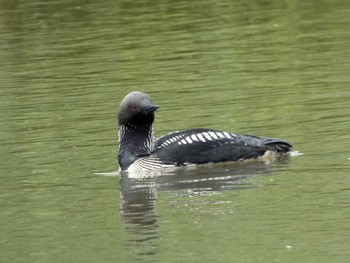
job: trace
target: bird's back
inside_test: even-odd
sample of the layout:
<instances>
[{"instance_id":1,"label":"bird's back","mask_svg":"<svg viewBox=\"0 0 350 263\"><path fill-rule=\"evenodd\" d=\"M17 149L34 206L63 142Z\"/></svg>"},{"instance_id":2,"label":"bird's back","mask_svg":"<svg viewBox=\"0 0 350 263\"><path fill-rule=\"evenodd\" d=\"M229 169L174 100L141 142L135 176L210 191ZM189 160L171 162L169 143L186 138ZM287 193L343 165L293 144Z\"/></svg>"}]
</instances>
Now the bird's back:
<instances>
[{"instance_id":1,"label":"bird's back","mask_svg":"<svg viewBox=\"0 0 350 263\"><path fill-rule=\"evenodd\" d=\"M235 134L211 129L190 129L192 130L181 131L168 134L158 139L156 152L151 154L164 162L164 163L171 164L182 165L192 163L203 164L201 163L232 161L254 158L264 155L268 150L278 154L286 152L290 150L291 146L288 142L279 139L261 138L255 136Z\"/></svg>"}]
</instances>

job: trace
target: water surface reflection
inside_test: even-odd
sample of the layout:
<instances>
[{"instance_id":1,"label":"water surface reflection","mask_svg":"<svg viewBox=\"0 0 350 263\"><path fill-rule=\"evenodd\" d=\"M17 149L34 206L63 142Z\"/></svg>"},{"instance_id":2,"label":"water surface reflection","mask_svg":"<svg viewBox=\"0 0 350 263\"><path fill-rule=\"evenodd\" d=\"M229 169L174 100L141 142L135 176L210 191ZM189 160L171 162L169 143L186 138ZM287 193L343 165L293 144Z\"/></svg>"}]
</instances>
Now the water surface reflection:
<instances>
[{"instance_id":1,"label":"water surface reflection","mask_svg":"<svg viewBox=\"0 0 350 263\"><path fill-rule=\"evenodd\" d=\"M123 219L126 224L125 225L127 231L130 235L127 246L130 247L139 247L142 251L137 253L141 256L154 254L158 235L157 231L158 225L157 217L155 212L156 204L156 189L154 186L153 178L139 179L139 180L127 177L127 175L123 175L121 178L121 194L122 198L121 207L121 214Z\"/></svg>"},{"instance_id":2,"label":"water surface reflection","mask_svg":"<svg viewBox=\"0 0 350 263\"><path fill-rule=\"evenodd\" d=\"M158 243L160 237L159 230L159 222L157 212L157 192L171 190L170 193L175 193L176 197L190 197L217 194L223 191L230 190L237 190L255 187L253 178L260 175L266 175L271 173L273 164L280 163L285 163L289 161L289 157L284 156L272 162L260 161L254 161L231 163L209 164L205 165L181 167L173 170L166 170L158 173L142 174L133 174L126 172L121 173L120 187L121 199L121 215L127 231L130 236L126 243L130 250L137 248L138 256L151 255L156 254Z\"/></svg>"}]
</instances>

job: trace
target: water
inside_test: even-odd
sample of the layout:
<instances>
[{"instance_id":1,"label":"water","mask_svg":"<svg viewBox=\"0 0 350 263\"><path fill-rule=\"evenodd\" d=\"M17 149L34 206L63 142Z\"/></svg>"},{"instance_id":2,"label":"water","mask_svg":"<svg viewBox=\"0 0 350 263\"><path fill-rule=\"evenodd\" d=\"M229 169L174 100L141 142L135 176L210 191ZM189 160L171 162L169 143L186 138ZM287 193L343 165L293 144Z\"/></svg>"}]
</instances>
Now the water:
<instances>
[{"instance_id":1,"label":"water","mask_svg":"<svg viewBox=\"0 0 350 263\"><path fill-rule=\"evenodd\" d=\"M0 1L0 156L1 160L0 197L2 208L0 214L0 262L283 262L349 262L350 169L349 46L350 5L345 1L263 1L149 2L106 1L102 3L79 1ZM137 178L118 172L117 156L116 109L123 96L134 90L148 92L160 108L157 112L155 127L158 137L170 131L198 127L212 128L233 132L288 139L303 155L270 163L254 162L200 166L163 171L155 177Z\"/></svg>"}]
</instances>

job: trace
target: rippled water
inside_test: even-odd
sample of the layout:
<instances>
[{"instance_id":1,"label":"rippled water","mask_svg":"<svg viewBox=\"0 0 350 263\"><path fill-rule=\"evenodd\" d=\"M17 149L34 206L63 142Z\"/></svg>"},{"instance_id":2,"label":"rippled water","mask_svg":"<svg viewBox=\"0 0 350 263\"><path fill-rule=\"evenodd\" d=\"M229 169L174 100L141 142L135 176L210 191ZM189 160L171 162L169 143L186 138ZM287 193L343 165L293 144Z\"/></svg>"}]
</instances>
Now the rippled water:
<instances>
[{"instance_id":1,"label":"rippled water","mask_svg":"<svg viewBox=\"0 0 350 263\"><path fill-rule=\"evenodd\" d=\"M204 2L182 1L157 3L149 1L106 1L102 2L70 1L0 1L0 156L1 160L0 197L2 208L0 214L0 262L233 262L348 262L350 258L349 245L350 151L350 114L349 5L347 1L332 1L208 1ZM174 170L161 171L155 176L141 178L118 172L117 156L116 109L121 99L132 90L148 92L160 108L157 112L155 127L157 136L176 130L198 127L214 128L232 132L288 139L302 155L269 162L249 162L185 167Z\"/></svg>"}]
</instances>

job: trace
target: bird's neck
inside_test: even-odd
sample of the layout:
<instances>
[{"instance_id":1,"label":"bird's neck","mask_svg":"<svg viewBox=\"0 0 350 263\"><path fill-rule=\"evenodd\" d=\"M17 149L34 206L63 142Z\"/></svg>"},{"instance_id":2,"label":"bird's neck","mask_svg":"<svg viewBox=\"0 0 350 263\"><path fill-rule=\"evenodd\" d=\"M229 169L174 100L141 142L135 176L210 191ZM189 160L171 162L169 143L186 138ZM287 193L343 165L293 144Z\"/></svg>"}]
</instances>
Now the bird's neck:
<instances>
[{"instance_id":1,"label":"bird's neck","mask_svg":"<svg viewBox=\"0 0 350 263\"><path fill-rule=\"evenodd\" d=\"M156 148L156 138L155 140L152 124L148 125L141 126L123 125L119 125L118 133L119 139L119 149L118 158L121 169L126 169L131 164L138 158L143 156L147 156L154 152Z\"/></svg>"}]
</instances>

